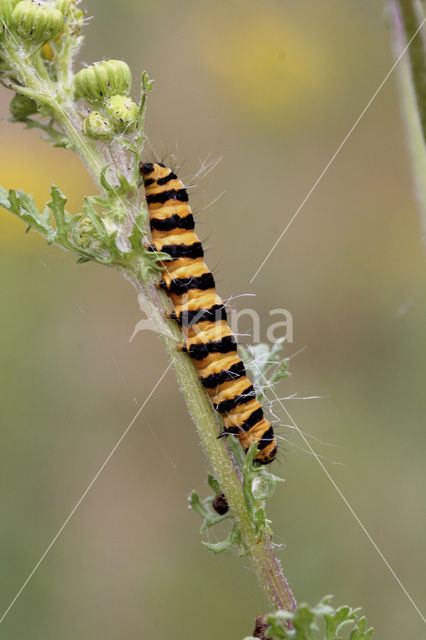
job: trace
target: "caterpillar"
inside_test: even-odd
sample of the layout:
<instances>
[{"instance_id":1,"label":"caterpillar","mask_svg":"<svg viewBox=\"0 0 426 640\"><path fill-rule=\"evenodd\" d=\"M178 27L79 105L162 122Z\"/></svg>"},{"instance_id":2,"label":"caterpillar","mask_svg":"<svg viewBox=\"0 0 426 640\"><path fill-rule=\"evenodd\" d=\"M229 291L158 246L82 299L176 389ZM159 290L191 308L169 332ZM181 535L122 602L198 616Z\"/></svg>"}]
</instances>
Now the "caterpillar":
<instances>
[{"instance_id":1,"label":"caterpillar","mask_svg":"<svg viewBox=\"0 0 426 640\"><path fill-rule=\"evenodd\" d=\"M150 219L152 250L170 254L171 260L163 263L164 268L159 286L165 289L174 307L167 317L178 321L186 341L178 347L191 357L197 369L201 382L209 395L214 407L222 415L224 428L221 437L231 434L237 437L245 453L255 440L259 450L255 460L262 464L267 464L273 461L277 453L277 446L272 425L265 418L252 383L247 376L245 367L237 352L237 342L227 322L226 310L222 299L216 294L214 277L203 260L204 254L202 245L194 230L194 220L184 185L174 172L160 163L141 163L140 169L144 184Z\"/></svg>"}]
</instances>

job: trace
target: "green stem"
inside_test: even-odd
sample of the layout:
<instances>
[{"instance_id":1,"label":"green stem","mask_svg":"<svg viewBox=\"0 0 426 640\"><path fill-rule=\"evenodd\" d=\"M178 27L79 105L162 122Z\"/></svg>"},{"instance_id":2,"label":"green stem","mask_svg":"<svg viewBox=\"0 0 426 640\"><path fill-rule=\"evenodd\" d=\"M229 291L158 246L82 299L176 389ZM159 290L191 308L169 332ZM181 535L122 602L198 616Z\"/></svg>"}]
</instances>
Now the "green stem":
<instances>
[{"instance_id":1,"label":"green stem","mask_svg":"<svg viewBox=\"0 0 426 640\"><path fill-rule=\"evenodd\" d=\"M424 245L426 246L426 83L426 63L424 41L421 30L411 43L409 48L410 54L403 55L397 67L397 74L401 106L411 160L413 177L420 215L421 232ZM424 18L420 3L415 0L394 0L391 5L391 13L393 32L393 45L395 58L399 58L410 40L416 32Z\"/></svg>"},{"instance_id":2,"label":"green stem","mask_svg":"<svg viewBox=\"0 0 426 640\"><path fill-rule=\"evenodd\" d=\"M240 478L231 453L223 440L218 440L217 436L220 432L220 426L215 412L201 384L196 370L188 356L177 349L177 345L182 337L177 324L166 319L164 314L170 310L170 304L166 295L155 288L153 278L150 283L144 282L133 273L125 272L125 276L129 279L146 304L146 312L154 323L172 363L178 383L187 404L189 412L196 427L206 454L216 477L225 494L242 539L242 544L251 560L259 581L267 596L271 606L279 609L283 608L292 611L296 608L296 603L272 547L271 541L264 537L259 539L256 535L246 506Z\"/></svg>"},{"instance_id":3,"label":"green stem","mask_svg":"<svg viewBox=\"0 0 426 640\"><path fill-rule=\"evenodd\" d=\"M103 156L93 142L83 137L80 132L82 121L75 108L70 104L56 104L52 106L54 118L60 125L71 142L73 150L79 155L92 177L96 185L102 193L103 190L100 181L100 174L106 163Z\"/></svg>"},{"instance_id":4,"label":"green stem","mask_svg":"<svg viewBox=\"0 0 426 640\"><path fill-rule=\"evenodd\" d=\"M119 266L120 271L133 285L144 301L146 312L158 331L175 372L177 380L211 466L224 492L241 537L242 545L251 562L272 607L279 609L283 608L293 611L297 606L270 541L266 535L259 536L256 532L245 501L240 475L227 445L222 439L218 441L219 421L210 401L201 384L195 368L189 357L177 349L181 336L177 323L165 319L165 313L169 308L170 303L165 293L156 289L154 275L145 281L141 276L140 264ZM8 42L8 57L17 71L22 90L43 104L44 110L52 115L68 137L74 149L82 159L101 191L100 174L107 161L105 156L94 143L85 139L81 133L78 113L74 105L71 89L42 77L28 59L24 60L19 50L12 42ZM135 186L119 202L128 219L133 219L139 208L139 195ZM127 173L121 151L113 155L114 169ZM141 147L143 143L143 123L145 111L145 93L141 111L139 139ZM143 86L148 82L144 77ZM128 222L123 224L126 231Z\"/></svg>"}]
</instances>

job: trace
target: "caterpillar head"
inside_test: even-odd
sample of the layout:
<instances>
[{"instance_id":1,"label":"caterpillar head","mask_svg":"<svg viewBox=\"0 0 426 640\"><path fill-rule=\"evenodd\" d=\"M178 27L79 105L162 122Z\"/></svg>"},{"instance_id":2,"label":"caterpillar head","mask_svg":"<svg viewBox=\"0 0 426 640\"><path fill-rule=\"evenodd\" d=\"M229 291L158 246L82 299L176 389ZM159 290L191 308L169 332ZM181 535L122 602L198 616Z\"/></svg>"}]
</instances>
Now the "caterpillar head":
<instances>
[{"instance_id":1,"label":"caterpillar head","mask_svg":"<svg viewBox=\"0 0 426 640\"><path fill-rule=\"evenodd\" d=\"M165 167L165 165L161 163L150 163L140 162L140 171L144 179L151 178L155 179L160 175L162 175L162 171Z\"/></svg>"}]
</instances>

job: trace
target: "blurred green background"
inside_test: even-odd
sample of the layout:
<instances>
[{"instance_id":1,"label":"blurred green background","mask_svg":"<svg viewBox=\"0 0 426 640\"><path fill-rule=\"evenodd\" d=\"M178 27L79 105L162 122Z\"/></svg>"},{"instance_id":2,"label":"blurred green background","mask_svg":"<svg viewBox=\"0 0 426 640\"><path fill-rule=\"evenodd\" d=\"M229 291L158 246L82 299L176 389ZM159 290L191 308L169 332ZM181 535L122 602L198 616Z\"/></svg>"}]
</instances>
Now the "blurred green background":
<instances>
[{"instance_id":1,"label":"blurred green background","mask_svg":"<svg viewBox=\"0 0 426 640\"><path fill-rule=\"evenodd\" d=\"M389 37L382 2L329 0L156 2L93 0L84 4L95 19L88 25L81 63L106 58L126 58L137 76L145 68L156 81L148 109L147 132L156 155L175 158L184 179L193 185L192 201L222 297L255 292L256 297L236 300L237 307L252 306L261 316L265 335L270 309L285 307L294 317L294 343L286 346L287 356L306 346L292 362L293 377L279 386L279 396L320 394L322 400L288 401L287 406L300 428L336 448L311 441L352 506L416 602L424 602L424 501L426 272L408 159L399 111L395 76L391 77L252 286L250 278L392 65ZM0 215L1 310L1 455L0 610L4 611L167 365L159 340L144 331L129 343L135 324L142 318L134 291L117 273L95 265L78 266L70 255L49 246L33 233L25 237L23 224L3 210ZM104 638L241 639L253 630L252 618L268 609L248 563L231 553L212 558L200 545L198 517L186 508L186 497L193 488L206 495L206 463L171 372L157 391L0 628L0 637L43 639ZM335 593L335 602L362 606L379 638L421 638L425 630L420 618L312 456L296 448L305 444L287 428L278 431L297 445L283 443L284 456L273 470L287 479L269 505L280 556L297 599L314 603L325 593ZM70 209L78 212L83 195L93 191L89 178L70 152L52 149L34 132L6 122L10 94L1 89L1 185L31 191L44 204L53 181L70 197ZM203 179L193 177L206 157L223 160Z\"/></svg>"}]
</instances>

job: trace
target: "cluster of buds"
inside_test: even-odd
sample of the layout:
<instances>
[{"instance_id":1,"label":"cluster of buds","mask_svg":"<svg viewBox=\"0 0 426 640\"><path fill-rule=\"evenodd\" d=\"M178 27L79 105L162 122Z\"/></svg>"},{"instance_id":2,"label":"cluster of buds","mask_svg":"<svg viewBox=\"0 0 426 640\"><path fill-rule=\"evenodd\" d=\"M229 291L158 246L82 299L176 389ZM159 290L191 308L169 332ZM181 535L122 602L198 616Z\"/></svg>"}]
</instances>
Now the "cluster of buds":
<instances>
[{"instance_id":1,"label":"cluster of buds","mask_svg":"<svg viewBox=\"0 0 426 640\"><path fill-rule=\"evenodd\" d=\"M85 13L76 6L80 0L52 0L48 2L44 0L0 0L0 24L13 40L19 41L25 46L37 49L40 46L49 47L49 41L57 39L66 32L73 37L80 32Z\"/></svg>"},{"instance_id":2,"label":"cluster of buds","mask_svg":"<svg viewBox=\"0 0 426 640\"><path fill-rule=\"evenodd\" d=\"M131 133L136 129L138 121L138 107L129 96L132 78L130 69L125 62L118 60L111 60L95 63L79 71L74 79L75 98L84 100L95 108L83 122L83 133L91 138L106 142L112 139L115 135L119 135Z\"/></svg>"}]
</instances>

